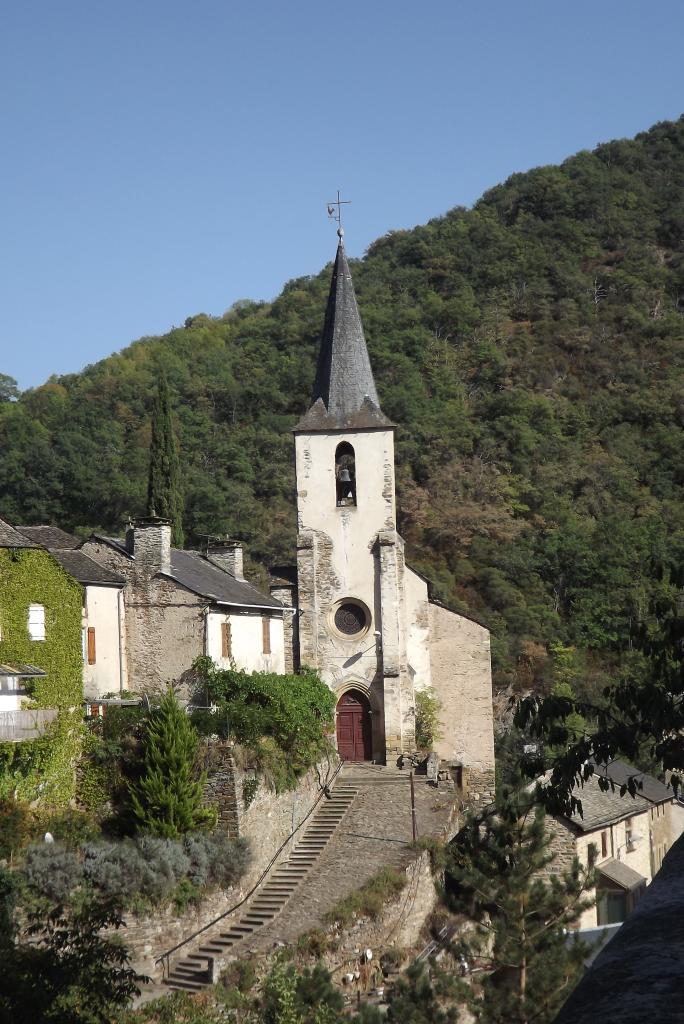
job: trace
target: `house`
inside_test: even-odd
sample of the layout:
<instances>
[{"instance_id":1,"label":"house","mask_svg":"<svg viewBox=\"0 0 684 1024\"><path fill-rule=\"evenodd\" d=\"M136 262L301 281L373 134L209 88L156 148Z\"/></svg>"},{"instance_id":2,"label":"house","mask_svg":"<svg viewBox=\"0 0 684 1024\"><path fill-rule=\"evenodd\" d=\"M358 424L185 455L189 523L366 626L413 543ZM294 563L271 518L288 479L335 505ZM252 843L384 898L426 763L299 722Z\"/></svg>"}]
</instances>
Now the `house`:
<instances>
[{"instance_id":1,"label":"house","mask_svg":"<svg viewBox=\"0 0 684 1024\"><path fill-rule=\"evenodd\" d=\"M85 698L90 700L109 694L118 694L128 689L124 647L125 626L123 600L124 579L79 550L80 539L56 527L41 525L15 528L28 540L47 549L55 560L82 588L82 615L81 640L83 663L83 690Z\"/></svg>"},{"instance_id":2,"label":"house","mask_svg":"<svg viewBox=\"0 0 684 1024\"><path fill-rule=\"evenodd\" d=\"M298 530L296 566L279 567L273 591L296 606L291 639L294 663L315 667L337 696L336 733L340 757L360 761L392 762L415 747L416 693L430 689L439 701L442 738L435 744L439 756L465 769L471 791L492 792L494 777L494 745L489 631L483 625L432 600L428 581L407 563L402 539L396 528L394 437L396 427L381 409L340 229L310 408L294 427Z\"/></svg>"},{"instance_id":3,"label":"house","mask_svg":"<svg viewBox=\"0 0 684 1024\"><path fill-rule=\"evenodd\" d=\"M52 739L49 749L32 757L22 745L22 755L5 758L0 776L0 791L28 801L41 797L47 802L64 805L73 795L75 785L73 766L78 749L78 733L83 695L81 640L82 612L82 587L49 552L0 519L0 736L3 740L32 742L50 726Z\"/></svg>"},{"instance_id":4,"label":"house","mask_svg":"<svg viewBox=\"0 0 684 1024\"><path fill-rule=\"evenodd\" d=\"M582 804L582 815L576 813L571 817L547 818L546 827L553 838L551 848L557 855L551 870L560 871L568 868L576 855L582 864L588 864L590 846L594 848L597 873L596 904L584 912L579 922L580 930L622 922L640 900L646 887L657 873L667 852L684 830L684 808L667 785L619 760L613 760L606 766L595 765L595 772L575 794ZM633 777L637 786L636 796L620 795L620 790ZM608 781L610 787L604 791L599 783L600 777Z\"/></svg>"},{"instance_id":5,"label":"house","mask_svg":"<svg viewBox=\"0 0 684 1024\"><path fill-rule=\"evenodd\" d=\"M123 645L127 668L128 689L135 692L164 688L170 683L186 679L196 658L208 655L220 669L234 667L247 671L285 672L287 668L284 638L284 621L289 612L278 599L262 593L244 578L242 547L229 541L209 545L204 552L172 549L170 521L157 517L145 517L134 520L123 539L94 534L80 546L79 551L124 580L123 595Z\"/></svg>"}]
</instances>

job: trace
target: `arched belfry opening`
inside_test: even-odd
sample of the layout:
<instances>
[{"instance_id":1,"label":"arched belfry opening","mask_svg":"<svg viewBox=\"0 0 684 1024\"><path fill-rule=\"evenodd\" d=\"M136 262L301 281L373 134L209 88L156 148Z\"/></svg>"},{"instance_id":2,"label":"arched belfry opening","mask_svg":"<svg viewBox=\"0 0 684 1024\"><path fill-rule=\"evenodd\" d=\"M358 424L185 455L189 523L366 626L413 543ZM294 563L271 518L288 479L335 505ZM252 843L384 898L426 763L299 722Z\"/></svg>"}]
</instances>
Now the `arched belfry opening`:
<instances>
[{"instance_id":1,"label":"arched belfry opening","mask_svg":"<svg viewBox=\"0 0 684 1024\"><path fill-rule=\"evenodd\" d=\"M372 730L371 707L368 698L359 690L352 689L345 692L338 701L336 711L337 750L342 761L372 761Z\"/></svg>"},{"instance_id":2,"label":"arched belfry opening","mask_svg":"<svg viewBox=\"0 0 684 1024\"><path fill-rule=\"evenodd\" d=\"M336 447L335 459L336 503L337 507L356 506L356 485L355 454L352 445L347 442L342 442Z\"/></svg>"}]
</instances>

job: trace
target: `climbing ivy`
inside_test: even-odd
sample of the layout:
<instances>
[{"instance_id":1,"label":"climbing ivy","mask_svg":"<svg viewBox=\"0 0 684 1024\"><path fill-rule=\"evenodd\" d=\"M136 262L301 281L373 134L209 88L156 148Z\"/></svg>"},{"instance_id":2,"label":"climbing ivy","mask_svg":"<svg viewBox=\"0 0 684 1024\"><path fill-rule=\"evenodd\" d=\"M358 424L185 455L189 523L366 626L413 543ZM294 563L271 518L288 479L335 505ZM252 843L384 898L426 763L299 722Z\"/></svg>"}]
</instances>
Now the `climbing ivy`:
<instances>
[{"instance_id":1,"label":"climbing ivy","mask_svg":"<svg viewBox=\"0 0 684 1024\"><path fill-rule=\"evenodd\" d=\"M17 743L0 743L0 796L16 795L19 799L31 801L37 799L49 805L64 806L73 797L75 788L75 766L81 747L83 732L81 709L82 695L82 586L62 569L47 551L36 549L0 549L0 663L33 665L45 670L46 676L26 681L32 707L58 709L58 718L42 737ZM28 632L28 609L30 604L41 604L45 610L45 641L32 641Z\"/></svg>"}]
</instances>

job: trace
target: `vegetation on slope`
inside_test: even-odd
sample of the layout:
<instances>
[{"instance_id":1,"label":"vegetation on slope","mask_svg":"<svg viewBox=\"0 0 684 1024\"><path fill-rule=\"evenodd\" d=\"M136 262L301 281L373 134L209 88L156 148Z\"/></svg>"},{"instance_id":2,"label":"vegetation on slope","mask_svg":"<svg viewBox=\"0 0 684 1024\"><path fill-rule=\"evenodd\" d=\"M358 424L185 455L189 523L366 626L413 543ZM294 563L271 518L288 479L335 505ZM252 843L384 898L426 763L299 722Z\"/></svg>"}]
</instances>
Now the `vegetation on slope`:
<instances>
[{"instance_id":1,"label":"vegetation on slope","mask_svg":"<svg viewBox=\"0 0 684 1024\"><path fill-rule=\"evenodd\" d=\"M684 120L661 124L631 141L612 142L553 166L515 175L483 196L472 210L456 209L422 227L380 238L352 268L384 411L399 425L397 450L400 521L412 562L435 580L438 596L491 626L498 682L545 687L553 677L552 643L577 649L578 678L598 684L625 655L670 562L679 563L684 542L684 380ZM291 281L272 304L241 302L218 319L197 315L162 338L146 338L78 374L55 378L15 400L0 402L0 515L17 522L55 521L66 528L120 530L127 515L144 512L152 404L158 363L166 368L182 450L185 528L191 543L206 533L228 532L245 539L256 562L291 560L294 540L292 425L307 405L329 278L329 269L314 278Z\"/></svg>"}]
</instances>

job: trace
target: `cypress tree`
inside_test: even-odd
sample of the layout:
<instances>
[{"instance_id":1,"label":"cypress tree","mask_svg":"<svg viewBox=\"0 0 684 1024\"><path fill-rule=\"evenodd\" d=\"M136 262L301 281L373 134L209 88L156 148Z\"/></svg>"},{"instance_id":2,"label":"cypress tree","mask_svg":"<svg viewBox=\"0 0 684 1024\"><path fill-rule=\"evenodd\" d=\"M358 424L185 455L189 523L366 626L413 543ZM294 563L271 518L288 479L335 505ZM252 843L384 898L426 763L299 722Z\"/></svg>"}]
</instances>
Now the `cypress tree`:
<instances>
[{"instance_id":1,"label":"cypress tree","mask_svg":"<svg viewBox=\"0 0 684 1024\"><path fill-rule=\"evenodd\" d=\"M183 547L184 539L182 522L183 514L183 501L180 480L180 466L177 445L171 416L168 383L163 369L159 374L158 387L153 406L147 506L148 515L155 515L170 519L172 523L172 545L179 548Z\"/></svg>"},{"instance_id":2,"label":"cypress tree","mask_svg":"<svg viewBox=\"0 0 684 1024\"><path fill-rule=\"evenodd\" d=\"M520 784L502 791L486 820L471 818L452 846L447 874L451 908L478 923L459 949L469 959L476 958L486 967L480 992L470 989L469 1001L477 1020L486 1024L550 1024L579 978L589 946L579 941L568 944L566 931L592 903L586 892L593 884L593 857L585 870L576 859L565 872L553 873L545 871L555 858L549 847L552 840L544 825L544 811Z\"/></svg>"},{"instance_id":3,"label":"cypress tree","mask_svg":"<svg viewBox=\"0 0 684 1024\"><path fill-rule=\"evenodd\" d=\"M183 834L201 829L213 821L213 813L202 805L205 776L196 777L194 765L198 742L197 735L186 714L177 701L173 691L169 689L149 718L143 742L144 769L141 779L130 787L131 804L140 830L160 837L176 839Z\"/></svg>"}]
</instances>

